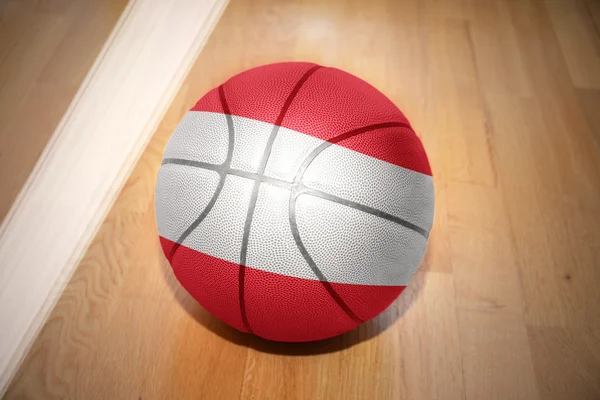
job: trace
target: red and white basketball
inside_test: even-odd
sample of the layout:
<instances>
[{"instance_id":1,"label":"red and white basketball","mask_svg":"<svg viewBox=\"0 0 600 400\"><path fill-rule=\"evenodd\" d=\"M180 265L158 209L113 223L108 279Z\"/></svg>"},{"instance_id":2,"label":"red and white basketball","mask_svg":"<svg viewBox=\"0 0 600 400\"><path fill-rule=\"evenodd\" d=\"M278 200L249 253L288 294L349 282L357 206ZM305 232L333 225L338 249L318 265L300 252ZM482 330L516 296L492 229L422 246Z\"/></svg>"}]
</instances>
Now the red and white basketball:
<instances>
[{"instance_id":1,"label":"red and white basketball","mask_svg":"<svg viewBox=\"0 0 600 400\"><path fill-rule=\"evenodd\" d=\"M423 147L403 113L378 90L358 78L340 70L307 63L281 63L259 67L240 73L202 97L180 122L166 147L156 186L156 213L161 245L179 282L207 311L233 327L269 339L281 341L311 341L339 335L380 314L398 297L414 274L424 255L433 219L434 193L430 167Z\"/></svg>"}]
</instances>

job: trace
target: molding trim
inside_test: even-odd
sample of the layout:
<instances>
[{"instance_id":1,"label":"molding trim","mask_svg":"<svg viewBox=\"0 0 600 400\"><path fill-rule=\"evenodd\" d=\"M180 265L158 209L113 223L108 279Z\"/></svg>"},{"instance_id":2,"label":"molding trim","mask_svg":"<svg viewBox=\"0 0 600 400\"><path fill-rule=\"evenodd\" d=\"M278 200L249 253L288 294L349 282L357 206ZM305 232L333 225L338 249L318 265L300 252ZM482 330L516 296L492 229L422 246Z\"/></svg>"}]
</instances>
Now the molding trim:
<instances>
[{"instance_id":1,"label":"molding trim","mask_svg":"<svg viewBox=\"0 0 600 400\"><path fill-rule=\"evenodd\" d=\"M25 355L105 217L117 195L163 116L225 8L229 0L134 0L129 3L77 93L0 228L0 336L0 397L2 396Z\"/></svg>"}]
</instances>

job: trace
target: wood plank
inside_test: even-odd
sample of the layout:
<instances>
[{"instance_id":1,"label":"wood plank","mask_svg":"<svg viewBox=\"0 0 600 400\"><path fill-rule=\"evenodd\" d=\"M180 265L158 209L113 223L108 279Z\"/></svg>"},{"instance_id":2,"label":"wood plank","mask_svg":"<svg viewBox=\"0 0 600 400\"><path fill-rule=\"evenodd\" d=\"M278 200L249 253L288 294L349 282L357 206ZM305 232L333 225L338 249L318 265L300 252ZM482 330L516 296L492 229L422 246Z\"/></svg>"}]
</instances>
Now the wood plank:
<instances>
[{"instance_id":1,"label":"wood plank","mask_svg":"<svg viewBox=\"0 0 600 400\"><path fill-rule=\"evenodd\" d=\"M592 309L581 305L590 304L590 295L596 301L599 295L591 282L598 280L596 269L590 266L598 264L598 255L595 244L598 240L596 227L600 222L600 215L596 206L600 198L600 166L593 139L583 116L559 49L552 32L551 24L540 2L509 2L518 36L522 56L526 63L536 97L531 100L517 100L497 97L488 99L495 131L503 133L494 136L495 157L507 200L507 205L516 242L516 250L524 288L527 322L531 324L564 327L574 318L584 322Z\"/></svg>"},{"instance_id":2,"label":"wood plank","mask_svg":"<svg viewBox=\"0 0 600 400\"><path fill-rule=\"evenodd\" d=\"M510 12L504 1L487 1L471 0L470 4L473 15L468 20L468 26L473 49L479 86L484 95L500 95L529 96L533 94L529 80L519 48L516 35L512 26Z\"/></svg>"},{"instance_id":3,"label":"wood plank","mask_svg":"<svg viewBox=\"0 0 600 400\"><path fill-rule=\"evenodd\" d=\"M584 3L590 18L593 24L594 31L599 38L600 36L600 3L594 0L584 0Z\"/></svg>"},{"instance_id":4,"label":"wood plank","mask_svg":"<svg viewBox=\"0 0 600 400\"><path fill-rule=\"evenodd\" d=\"M595 227L599 220L598 212L590 207L598 198L598 194L586 192L586 185L570 186L573 179L593 179L594 171L588 171L586 176L574 178L571 171L565 172L560 170L562 163L553 158L565 154L543 124L540 110L528 100L511 107L497 98L493 105L495 130L510 133L496 137L494 145L498 153L499 169L506 202L510 217L510 225L515 238L515 254L522 286L525 306L525 319L529 334L536 329L554 328L571 330L586 338L587 352L598 352L598 329L600 321L595 310L600 300L596 286L599 271L593 266L598 265L598 239ZM543 357L532 355L541 398L550 398L543 386L557 377L547 379L545 374L552 372ZM587 393L593 385L577 379L572 391ZM552 348L551 339L541 336L535 338L538 348ZM554 385L568 387L569 378L564 377ZM565 350L578 354L582 351L580 346ZM571 372L575 375L587 373L579 367ZM559 356L554 362L561 363Z\"/></svg>"},{"instance_id":5,"label":"wood plank","mask_svg":"<svg viewBox=\"0 0 600 400\"><path fill-rule=\"evenodd\" d=\"M535 364L539 390L541 398L551 400L573 399L592 400L600 397L600 362L597 343L591 344L585 342L582 332L559 328L549 327L536 327L528 327L532 354Z\"/></svg>"},{"instance_id":6,"label":"wood plank","mask_svg":"<svg viewBox=\"0 0 600 400\"><path fill-rule=\"evenodd\" d=\"M494 186L496 179L496 174L490 157L487 126L487 119L479 86L469 27L466 21L445 19L428 25L428 47L430 78L430 87L427 93L435 108L436 132L444 152L440 154L445 178L457 181L477 183Z\"/></svg>"},{"instance_id":7,"label":"wood plank","mask_svg":"<svg viewBox=\"0 0 600 400\"><path fill-rule=\"evenodd\" d=\"M546 5L562 52L569 70L570 76L575 87L586 89L600 89L600 38L595 30L594 23L585 4L581 1L546 0Z\"/></svg>"},{"instance_id":8,"label":"wood plank","mask_svg":"<svg viewBox=\"0 0 600 400\"><path fill-rule=\"evenodd\" d=\"M588 126L596 143L596 147L600 152L600 113L596 110L600 110L600 90L592 90L578 89L577 94L581 108L585 117Z\"/></svg>"},{"instance_id":9,"label":"wood plank","mask_svg":"<svg viewBox=\"0 0 600 400\"><path fill-rule=\"evenodd\" d=\"M598 91L583 91L583 94L579 96L582 103L582 107L588 121L588 123L594 135L599 149L600 147L600 122L598 113L594 111L600 107L600 98L596 95ZM586 0L584 3L590 19L592 22L593 31L596 35L597 40L600 40L600 2L590 0Z\"/></svg>"},{"instance_id":10,"label":"wood plank","mask_svg":"<svg viewBox=\"0 0 600 400\"><path fill-rule=\"evenodd\" d=\"M568 69L561 51L549 16L543 2L528 0L521 2L507 2L519 44L519 50L526 66L526 70L537 102L540 106L545 123L552 131L569 132L573 136L572 140L565 140L563 144L569 147L570 152L581 152L585 154L589 151L590 135L577 101L575 90L571 81ZM593 157L584 157L583 160L593 160Z\"/></svg>"},{"instance_id":11,"label":"wood plank","mask_svg":"<svg viewBox=\"0 0 600 400\"><path fill-rule=\"evenodd\" d=\"M554 136L543 122L542 113L537 106L529 101L511 102L496 99L490 101L495 131L505 133L494 138L498 168L515 239L515 248L526 306L526 321L531 324L563 327L569 324L569 320L592 311L581 306L587 303L583 297L588 296L598 299L592 282L596 273L590 266L597 263L596 243L594 227L600 216L592 207L599 195L592 182L596 173L590 169L582 176L565 167L569 162L562 142L562 136ZM579 252L572 251L573 243L578 243Z\"/></svg>"},{"instance_id":12,"label":"wood plank","mask_svg":"<svg viewBox=\"0 0 600 400\"><path fill-rule=\"evenodd\" d=\"M466 394L466 398L507 399L534 399L538 398L523 311L523 299L518 267L513 252L513 242L501 192L495 189L470 184L447 182L449 231L454 269L455 293L461 345Z\"/></svg>"},{"instance_id":13,"label":"wood plank","mask_svg":"<svg viewBox=\"0 0 600 400\"><path fill-rule=\"evenodd\" d=\"M400 321L396 335L398 341L392 352L395 363L402 367L403 398L452 399L464 399L464 380L462 372L462 360L460 356L460 339L458 333L454 297L454 284L452 276L444 273L425 273L422 281L418 282L419 276L415 277L418 285L413 301L414 311L406 313Z\"/></svg>"}]
</instances>

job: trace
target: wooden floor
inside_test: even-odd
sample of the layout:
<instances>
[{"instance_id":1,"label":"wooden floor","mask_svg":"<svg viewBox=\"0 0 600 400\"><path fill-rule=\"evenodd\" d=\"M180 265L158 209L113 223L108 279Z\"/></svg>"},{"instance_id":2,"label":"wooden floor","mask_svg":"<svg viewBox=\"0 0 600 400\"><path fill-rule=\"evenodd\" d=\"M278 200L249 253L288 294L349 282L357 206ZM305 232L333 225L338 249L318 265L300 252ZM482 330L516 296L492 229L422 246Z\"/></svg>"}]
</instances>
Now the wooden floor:
<instances>
[{"instance_id":1,"label":"wooden floor","mask_svg":"<svg viewBox=\"0 0 600 400\"><path fill-rule=\"evenodd\" d=\"M476 0L301 1L233 0L230 5L9 388L6 399L485 399L600 399L600 75L600 3L594 1ZM419 272L397 302L378 318L345 335L319 343L290 345L267 342L235 331L207 314L175 281L158 243L153 204L154 184L165 144L181 117L201 95L231 75L252 66L283 60L306 60L341 68L364 78L390 97L407 114L429 153L436 186L436 218L427 254Z\"/></svg>"},{"instance_id":2,"label":"wooden floor","mask_svg":"<svg viewBox=\"0 0 600 400\"><path fill-rule=\"evenodd\" d=\"M128 0L92 1L62 0L0 0L0 181L2 194L0 198L0 222L4 219L56 127L68 107L126 5Z\"/></svg>"}]
</instances>

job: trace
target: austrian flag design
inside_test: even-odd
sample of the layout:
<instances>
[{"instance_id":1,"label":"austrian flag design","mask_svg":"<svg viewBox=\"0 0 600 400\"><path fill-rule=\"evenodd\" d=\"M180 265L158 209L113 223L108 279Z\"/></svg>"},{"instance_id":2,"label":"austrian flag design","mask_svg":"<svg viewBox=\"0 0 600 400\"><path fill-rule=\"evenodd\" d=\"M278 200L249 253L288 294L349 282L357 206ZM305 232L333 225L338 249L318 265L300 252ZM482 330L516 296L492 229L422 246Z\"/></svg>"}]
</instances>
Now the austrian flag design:
<instances>
[{"instance_id":1,"label":"austrian flag design","mask_svg":"<svg viewBox=\"0 0 600 400\"><path fill-rule=\"evenodd\" d=\"M307 63L280 63L255 68L237 75L201 98L182 120L167 145L156 185L156 214L161 245L179 282L211 314L237 329L277 341L311 341L339 335L380 314L401 294L422 261L433 221L434 193L430 166L422 145L403 113L378 90L358 78L340 70Z\"/></svg>"}]
</instances>

